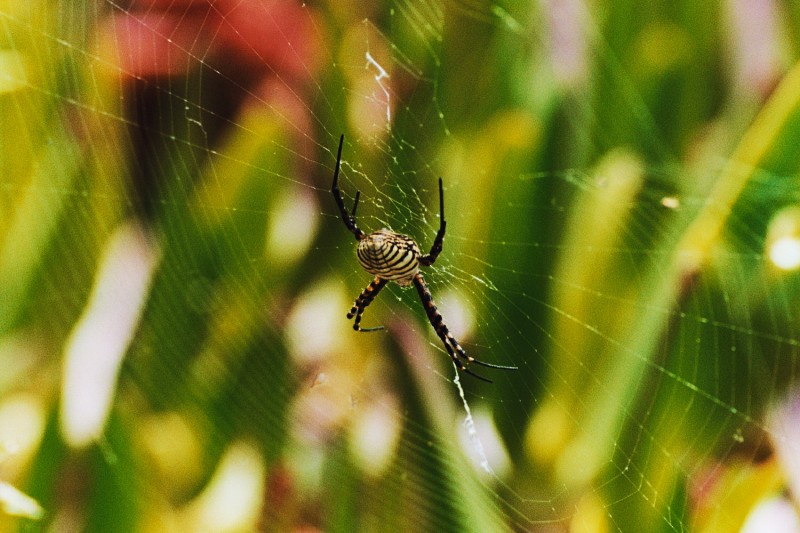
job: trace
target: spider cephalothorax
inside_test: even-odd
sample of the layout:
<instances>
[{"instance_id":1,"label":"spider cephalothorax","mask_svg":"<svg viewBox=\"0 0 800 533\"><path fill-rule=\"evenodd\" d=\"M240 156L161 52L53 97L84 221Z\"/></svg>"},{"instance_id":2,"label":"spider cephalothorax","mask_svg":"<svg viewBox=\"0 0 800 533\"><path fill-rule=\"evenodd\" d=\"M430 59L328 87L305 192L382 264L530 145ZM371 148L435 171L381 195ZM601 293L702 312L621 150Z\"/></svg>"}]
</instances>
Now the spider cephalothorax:
<instances>
[{"instance_id":1,"label":"spider cephalothorax","mask_svg":"<svg viewBox=\"0 0 800 533\"><path fill-rule=\"evenodd\" d=\"M359 229L354 219L360 195L357 190L351 213L346 210L338 184L344 135L341 135L331 191L345 225L358 241L357 255L360 263L364 269L376 278L361 292L347 316L348 320L355 318L353 328L357 331L376 331L384 327L362 328L360 322L365 309L390 280L403 287L414 285L424 306L428 319L458 369L485 381L491 381L467 369L467 364L474 363L492 368L516 370L516 367L495 365L479 361L468 355L458 342L450 333L435 305L432 296L420 271L420 267L432 265L442 250L446 227L444 215L443 190L442 179L438 180L439 192L440 226L429 254L423 255L417 243L410 237L384 228L368 234Z\"/></svg>"}]
</instances>

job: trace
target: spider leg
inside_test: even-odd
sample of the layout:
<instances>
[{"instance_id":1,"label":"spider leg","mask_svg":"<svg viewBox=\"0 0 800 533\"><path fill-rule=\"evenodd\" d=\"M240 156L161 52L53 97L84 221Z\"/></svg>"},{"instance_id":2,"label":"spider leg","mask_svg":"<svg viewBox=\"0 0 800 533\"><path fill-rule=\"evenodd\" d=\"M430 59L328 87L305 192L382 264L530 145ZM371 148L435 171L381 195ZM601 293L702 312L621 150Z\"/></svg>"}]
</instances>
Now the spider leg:
<instances>
[{"instance_id":1,"label":"spider leg","mask_svg":"<svg viewBox=\"0 0 800 533\"><path fill-rule=\"evenodd\" d=\"M435 262L438 256L442 252L443 246L443 239L445 235L446 223L444 216L444 211L443 190L442 179L440 176L438 183L439 187L440 213L440 227L438 231L433 244L429 253L420 257L419 262L424 266L429 266Z\"/></svg>"},{"instance_id":2,"label":"spider leg","mask_svg":"<svg viewBox=\"0 0 800 533\"><path fill-rule=\"evenodd\" d=\"M385 328L380 326L369 328L362 328L360 324L365 308L369 305L378 294L383 287L387 284L388 280L386 280L376 277L359 295L350 311L347 315L348 320L355 318L353 329L357 331L367 332L380 330Z\"/></svg>"},{"instance_id":3,"label":"spider leg","mask_svg":"<svg viewBox=\"0 0 800 533\"><path fill-rule=\"evenodd\" d=\"M360 191L357 191L355 196L354 203L351 213L351 217L354 221L355 218L356 210L359 200L360 196Z\"/></svg>"},{"instance_id":4,"label":"spider leg","mask_svg":"<svg viewBox=\"0 0 800 533\"><path fill-rule=\"evenodd\" d=\"M342 133L339 144L336 163L331 190L333 196L339 210L341 218L348 230L353 233L357 240L362 240L366 236L363 231L358 228L355 221L355 213L361 191L357 191L352 212L348 213L340 190L338 184L338 180L340 169L344 135Z\"/></svg>"},{"instance_id":5,"label":"spider leg","mask_svg":"<svg viewBox=\"0 0 800 533\"><path fill-rule=\"evenodd\" d=\"M470 363L474 363L485 367L492 368L510 370L518 370L518 367L514 366L499 365L487 363L476 359L468 355L455 338L450 333L446 333L447 338L450 343L459 356L465 359Z\"/></svg>"},{"instance_id":6,"label":"spider leg","mask_svg":"<svg viewBox=\"0 0 800 533\"><path fill-rule=\"evenodd\" d=\"M437 335L442 341L448 353L458 369L482 380L491 383L492 381L469 370L468 365L474 363L492 368L515 370L516 367L496 365L482 362L468 355L458 342L449 332L448 327L444 324L442 315L439 312L433 301L432 296L421 274L417 273L413 279L414 284L416 289L424 306L427 316ZM460 358L466 359L466 363L462 362Z\"/></svg>"},{"instance_id":7,"label":"spider leg","mask_svg":"<svg viewBox=\"0 0 800 533\"><path fill-rule=\"evenodd\" d=\"M435 331L443 343L451 359L456 366L458 370L462 371L488 383L493 383L491 380L471 371L458 357L454 351L448 343L448 339L449 335L447 327L442 322L442 318L434 306L432 307L438 317L441 327L434 326ZM433 320L430 319L430 313L429 315L429 319L433 325ZM428 308L426 304L426 311Z\"/></svg>"}]
</instances>

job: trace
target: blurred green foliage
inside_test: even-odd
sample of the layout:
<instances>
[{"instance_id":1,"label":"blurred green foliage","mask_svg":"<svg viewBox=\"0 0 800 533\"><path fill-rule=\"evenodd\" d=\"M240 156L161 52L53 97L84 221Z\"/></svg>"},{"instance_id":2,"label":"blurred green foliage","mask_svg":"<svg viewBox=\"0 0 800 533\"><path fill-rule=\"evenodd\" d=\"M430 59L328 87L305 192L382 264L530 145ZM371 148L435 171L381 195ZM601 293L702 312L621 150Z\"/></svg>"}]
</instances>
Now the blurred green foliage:
<instances>
[{"instance_id":1,"label":"blurred green foliage","mask_svg":"<svg viewBox=\"0 0 800 533\"><path fill-rule=\"evenodd\" d=\"M123 39L106 37L128 13L118 3L0 2L0 365L0 481L21 494L0 512L2 530L179 531L193 530L454 531L738 531L753 505L787 486L769 413L798 379L797 266L782 271L769 256L779 238L800 239L797 148L800 144L799 8L795 2L763 2L767 7L696 2L428 2L416 7L386 1L358 9L329 2L297 8L322 44L297 81L261 55L263 74L237 73L234 52L190 53L187 71L165 75L136 74L123 68ZM342 185L349 202L360 189L359 223L368 231L388 224L429 246L436 226L435 176L444 175L449 233L442 262L428 274L435 296L450 295L476 317L468 347L485 360L520 366L517 372L492 374L493 385L462 380L482 441L498 467L490 476L470 456L477 446L459 431L466 414L449 368L413 295L391 287L368 309L369 320L388 325L386 335L354 335L342 315L369 278L356 267L351 238L339 221L328 188L339 133L346 133ZM97 330L100 354L110 338L126 337L117 370L99 374L111 390L99 434L85 442L70 442L68 374L77 334L87 327L110 243L126 225L134 225L157 260L129 331ZM187 17L206 6L139 7L129 6L139 24L164 41L170 16ZM364 65L366 52L391 72L382 82ZM390 87L391 130L373 126L386 116L383 87ZM225 23L236 20L220 9L209 11ZM289 33L264 37L284 46Z\"/></svg>"}]
</instances>

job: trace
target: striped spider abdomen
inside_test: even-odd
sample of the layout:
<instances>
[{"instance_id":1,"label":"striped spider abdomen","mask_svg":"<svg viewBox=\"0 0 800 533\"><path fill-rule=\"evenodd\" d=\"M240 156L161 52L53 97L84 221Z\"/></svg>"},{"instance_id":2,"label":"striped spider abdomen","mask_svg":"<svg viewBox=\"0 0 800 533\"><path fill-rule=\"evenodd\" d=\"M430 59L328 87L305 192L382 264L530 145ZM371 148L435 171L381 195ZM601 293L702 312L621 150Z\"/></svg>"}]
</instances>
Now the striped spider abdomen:
<instances>
[{"instance_id":1,"label":"striped spider abdomen","mask_svg":"<svg viewBox=\"0 0 800 533\"><path fill-rule=\"evenodd\" d=\"M409 237L384 228L368 234L358 242L357 255L359 262L366 271L377 277L394 282L403 287L411 286L414 276L419 272L421 252L415 241Z\"/></svg>"}]
</instances>

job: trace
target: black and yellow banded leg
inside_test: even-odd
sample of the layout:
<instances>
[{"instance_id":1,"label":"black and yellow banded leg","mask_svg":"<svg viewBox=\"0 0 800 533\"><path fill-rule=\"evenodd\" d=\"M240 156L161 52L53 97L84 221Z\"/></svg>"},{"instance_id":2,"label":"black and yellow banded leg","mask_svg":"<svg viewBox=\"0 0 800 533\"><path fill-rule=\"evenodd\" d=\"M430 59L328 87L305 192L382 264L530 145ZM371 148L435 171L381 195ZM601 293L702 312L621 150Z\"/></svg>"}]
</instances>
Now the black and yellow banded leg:
<instances>
[{"instance_id":1,"label":"black and yellow banded leg","mask_svg":"<svg viewBox=\"0 0 800 533\"><path fill-rule=\"evenodd\" d=\"M427 316L437 335L443 343L447 351L457 368L479 379L491 383L492 381L471 371L468 367L469 363L474 363L491 368L506 369L516 369L516 367L496 365L482 362L468 355L458 342L449 332L448 327L444 324L442 315L439 312L433 301L432 296L422 275L417 273L413 281L425 309ZM462 362L460 358L466 360L466 363Z\"/></svg>"},{"instance_id":2,"label":"black and yellow banded leg","mask_svg":"<svg viewBox=\"0 0 800 533\"><path fill-rule=\"evenodd\" d=\"M452 336L443 321L443 317L439 312L433 301L432 296L422 275L418 273L414 278L414 284L422 302L428 318L436 333L443 343L454 364L460 370L486 382L492 381L471 371L466 365L475 360L468 356L458 343ZM467 364L463 363L458 356L462 356L467 360Z\"/></svg>"},{"instance_id":3,"label":"black and yellow banded leg","mask_svg":"<svg viewBox=\"0 0 800 533\"><path fill-rule=\"evenodd\" d=\"M384 326L380 326L369 328L361 328L360 323L365 309L373 300L388 281L380 278L376 277L359 295L350 311L347 315L348 320L355 318L353 329L357 331L367 332L381 330Z\"/></svg>"}]
</instances>

